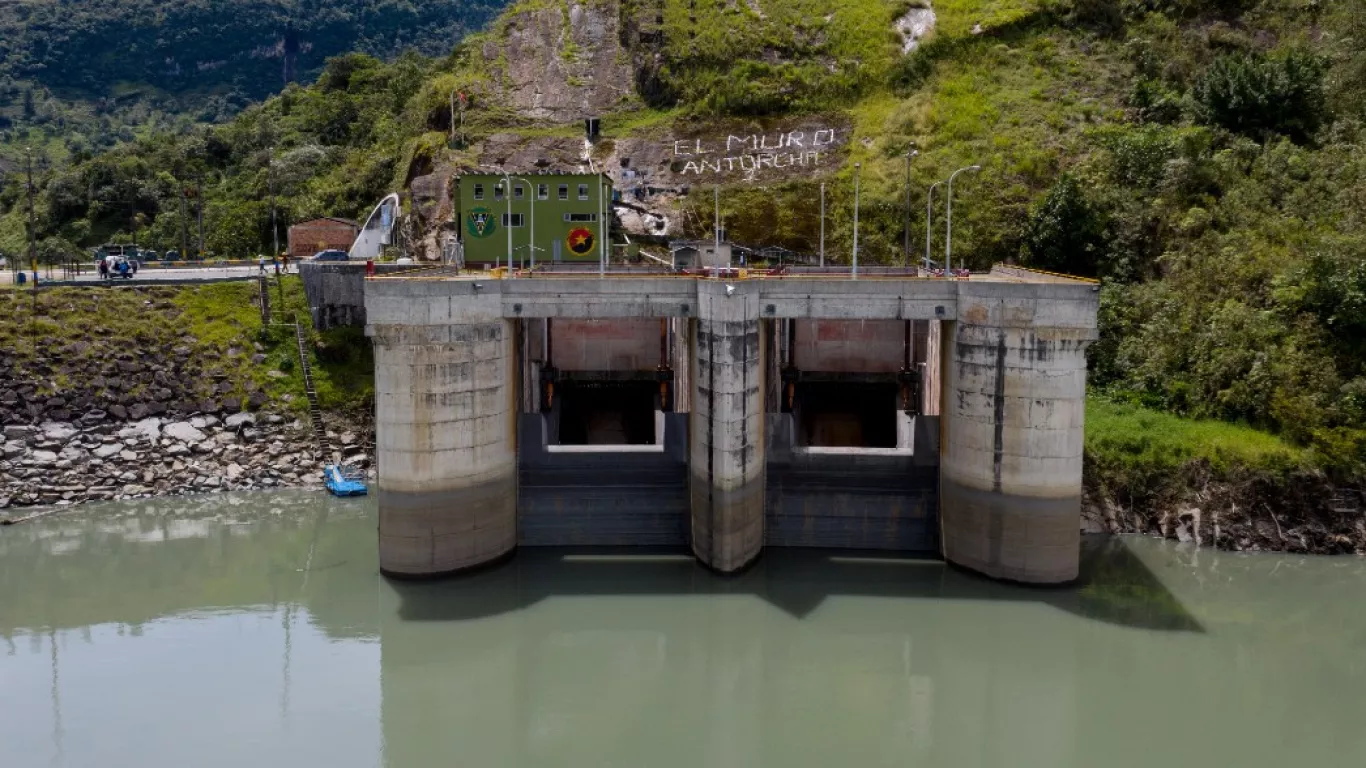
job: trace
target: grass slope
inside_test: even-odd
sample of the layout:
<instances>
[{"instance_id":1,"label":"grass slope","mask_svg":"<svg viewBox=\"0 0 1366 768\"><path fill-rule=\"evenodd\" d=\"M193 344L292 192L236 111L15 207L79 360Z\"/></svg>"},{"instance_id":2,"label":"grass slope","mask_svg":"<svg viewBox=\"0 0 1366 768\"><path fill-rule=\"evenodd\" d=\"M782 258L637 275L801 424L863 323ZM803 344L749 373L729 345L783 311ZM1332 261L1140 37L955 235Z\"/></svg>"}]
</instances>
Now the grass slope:
<instances>
[{"instance_id":1,"label":"grass slope","mask_svg":"<svg viewBox=\"0 0 1366 768\"><path fill-rule=\"evenodd\" d=\"M200 386L200 396L233 396L244 399L252 390L265 392L275 407L306 414L304 387L292 325L262 327L256 283L235 282L169 288L147 284L103 288L53 288L39 292L36 320L30 292L14 289L0 292L5 318L0 323L0 346L20 379L31 379L35 360L45 356L69 371L36 383L41 392L58 396L83 383L74 381L83 361L124 351L170 362L173 349L184 347L191 351L184 359L194 373L188 377L191 387L227 381L233 389L214 394ZM296 317L305 324L315 387L323 408L357 417L369 410L373 392L373 364L369 345L359 330L341 329L320 333L313 331L301 283L295 275L271 285L272 308L278 323ZM278 299L283 288L283 310Z\"/></svg>"}]
</instances>

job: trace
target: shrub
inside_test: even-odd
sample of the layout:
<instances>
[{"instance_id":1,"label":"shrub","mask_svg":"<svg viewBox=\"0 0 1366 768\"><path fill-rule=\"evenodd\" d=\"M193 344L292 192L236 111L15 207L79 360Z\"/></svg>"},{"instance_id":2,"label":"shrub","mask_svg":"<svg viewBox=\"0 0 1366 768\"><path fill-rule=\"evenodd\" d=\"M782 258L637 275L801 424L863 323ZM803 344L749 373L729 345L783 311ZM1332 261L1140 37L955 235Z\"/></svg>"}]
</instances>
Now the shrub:
<instances>
[{"instance_id":1,"label":"shrub","mask_svg":"<svg viewBox=\"0 0 1366 768\"><path fill-rule=\"evenodd\" d=\"M1323 86L1324 64L1317 56L1305 51L1293 50L1271 57L1253 54L1230 54L1216 59L1195 86L1193 93L1198 115L1203 121L1232 131L1262 138L1271 133L1285 134L1298 142L1307 141L1318 128L1323 118L1325 103Z\"/></svg>"}]
</instances>

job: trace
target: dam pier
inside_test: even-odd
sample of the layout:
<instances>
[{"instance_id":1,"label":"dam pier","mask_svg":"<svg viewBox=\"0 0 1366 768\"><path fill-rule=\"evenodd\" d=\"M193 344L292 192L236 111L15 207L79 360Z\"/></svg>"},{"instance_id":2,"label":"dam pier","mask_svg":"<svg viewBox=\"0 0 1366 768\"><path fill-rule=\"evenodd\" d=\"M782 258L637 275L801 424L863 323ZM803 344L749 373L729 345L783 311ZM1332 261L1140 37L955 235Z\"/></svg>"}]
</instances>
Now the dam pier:
<instances>
[{"instance_id":1,"label":"dam pier","mask_svg":"<svg viewBox=\"0 0 1366 768\"><path fill-rule=\"evenodd\" d=\"M1087 347L1096 339L1097 285L1086 281L1002 266L970 278L724 273L725 278L643 273L603 277L551 272L513 279L433 269L376 277L341 273L353 265L308 265L331 274L304 275L315 314L361 318L374 345L380 556L381 570L395 577L428 577L475 568L512 555L518 547L596 545L688 548L701 563L720 573L736 573L756 561L767 547L814 547L932 553L990 577L1030 583L1063 583L1078 577Z\"/></svg>"}]
</instances>

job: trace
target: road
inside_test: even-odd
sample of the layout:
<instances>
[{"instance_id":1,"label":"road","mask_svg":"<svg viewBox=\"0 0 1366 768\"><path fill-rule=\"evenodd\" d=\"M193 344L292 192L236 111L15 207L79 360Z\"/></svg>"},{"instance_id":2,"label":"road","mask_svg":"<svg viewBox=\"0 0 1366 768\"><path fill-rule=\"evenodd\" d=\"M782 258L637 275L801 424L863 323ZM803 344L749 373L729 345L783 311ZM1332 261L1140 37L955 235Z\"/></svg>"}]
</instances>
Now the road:
<instances>
[{"instance_id":1,"label":"road","mask_svg":"<svg viewBox=\"0 0 1366 768\"><path fill-rule=\"evenodd\" d=\"M119 278L113 280L117 283L143 283L170 280L201 280L205 281L247 277L253 276L259 273L259 265L248 266L165 268L143 267L130 281ZM93 268L73 280L82 283L98 283L101 279ZM5 270L0 276L0 284L8 284L14 282L14 273ZM54 269L53 282L62 281L62 272ZM46 270L40 270L40 285L48 279ZM267 265L267 273L273 275L275 270Z\"/></svg>"}]
</instances>

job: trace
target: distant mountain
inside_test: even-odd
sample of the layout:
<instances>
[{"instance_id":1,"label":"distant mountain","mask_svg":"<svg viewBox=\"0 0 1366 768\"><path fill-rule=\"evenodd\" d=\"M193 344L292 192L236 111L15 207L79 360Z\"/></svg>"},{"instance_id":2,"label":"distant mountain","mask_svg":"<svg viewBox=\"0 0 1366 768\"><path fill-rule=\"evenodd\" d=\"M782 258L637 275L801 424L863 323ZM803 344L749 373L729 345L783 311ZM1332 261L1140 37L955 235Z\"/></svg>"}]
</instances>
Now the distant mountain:
<instances>
[{"instance_id":1,"label":"distant mountain","mask_svg":"<svg viewBox=\"0 0 1366 768\"><path fill-rule=\"evenodd\" d=\"M42 163L60 163L128 141L166 131L182 133L195 123L224 121L250 104L280 91L287 82L312 82L328 57L359 51L390 61L406 52L445 57L467 33L483 28L509 0L70 0L0 0L0 154L15 158L31 147Z\"/></svg>"},{"instance_id":2,"label":"distant mountain","mask_svg":"<svg viewBox=\"0 0 1366 768\"><path fill-rule=\"evenodd\" d=\"M0 77L30 81L64 96L111 97L130 85L146 85L171 93L227 87L255 100L279 91L287 81L314 79L326 58L345 52L364 52L388 59L408 49L432 56L445 55L468 32L483 27L508 3L498 0L182 0L173 3L162 0L25 0L0 5Z\"/></svg>"}]
</instances>

